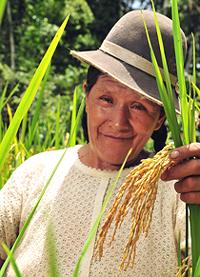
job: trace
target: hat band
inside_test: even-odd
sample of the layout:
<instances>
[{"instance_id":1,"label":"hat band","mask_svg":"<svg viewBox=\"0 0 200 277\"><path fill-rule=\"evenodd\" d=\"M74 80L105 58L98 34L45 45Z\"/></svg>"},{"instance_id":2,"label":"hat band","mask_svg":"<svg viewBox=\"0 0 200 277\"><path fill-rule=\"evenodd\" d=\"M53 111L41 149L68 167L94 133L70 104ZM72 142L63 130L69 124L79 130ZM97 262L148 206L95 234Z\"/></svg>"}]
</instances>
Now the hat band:
<instances>
[{"instance_id":1,"label":"hat band","mask_svg":"<svg viewBox=\"0 0 200 277\"><path fill-rule=\"evenodd\" d=\"M118 45L107 40L104 40L100 48L99 49L108 54L130 65L135 67L144 72L154 77L156 77L153 67L152 63L150 62L146 59L140 56L135 53L128 50ZM169 74L172 85L175 86L177 82L177 79L175 75ZM162 68L159 67L162 76L164 76L164 72Z\"/></svg>"}]
</instances>

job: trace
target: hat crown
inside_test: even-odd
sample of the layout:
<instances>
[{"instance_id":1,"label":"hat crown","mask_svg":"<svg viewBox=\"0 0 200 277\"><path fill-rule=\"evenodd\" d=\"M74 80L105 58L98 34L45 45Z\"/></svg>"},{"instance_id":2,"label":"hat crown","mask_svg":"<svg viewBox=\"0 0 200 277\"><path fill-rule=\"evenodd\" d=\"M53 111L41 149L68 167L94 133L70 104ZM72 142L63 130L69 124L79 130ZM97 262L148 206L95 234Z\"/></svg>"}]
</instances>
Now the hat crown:
<instances>
[{"instance_id":1,"label":"hat crown","mask_svg":"<svg viewBox=\"0 0 200 277\"><path fill-rule=\"evenodd\" d=\"M138 11L132 11L126 14L120 18L110 31L105 39L105 40L116 44L146 59L151 62L150 52L143 21L142 12L137 10ZM156 13L163 40L165 51L166 56L170 73L176 75L176 69L174 47L173 41L172 26L172 20L162 14ZM158 62L159 66L162 67L162 62L158 40L156 30L154 18L154 14L152 11L144 10L143 14L145 22L146 22L154 52ZM182 32L183 45L184 53L186 53L186 39L184 33Z\"/></svg>"}]
</instances>

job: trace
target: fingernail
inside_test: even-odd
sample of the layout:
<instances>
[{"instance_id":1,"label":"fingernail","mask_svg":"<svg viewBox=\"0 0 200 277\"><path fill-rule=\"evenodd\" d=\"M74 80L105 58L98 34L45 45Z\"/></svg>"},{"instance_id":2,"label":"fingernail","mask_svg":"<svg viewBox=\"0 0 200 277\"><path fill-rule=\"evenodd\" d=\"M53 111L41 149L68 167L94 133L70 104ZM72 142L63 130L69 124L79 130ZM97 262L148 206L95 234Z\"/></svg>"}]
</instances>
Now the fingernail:
<instances>
[{"instance_id":1,"label":"fingernail","mask_svg":"<svg viewBox=\"0 0 200 277\"><path fill-rule=\"evenodd\" d=\"M172 159L176 159L179 155L179 151L176 150L174 151L170 154L170 156Z\"/></svg>"}]
</instances>

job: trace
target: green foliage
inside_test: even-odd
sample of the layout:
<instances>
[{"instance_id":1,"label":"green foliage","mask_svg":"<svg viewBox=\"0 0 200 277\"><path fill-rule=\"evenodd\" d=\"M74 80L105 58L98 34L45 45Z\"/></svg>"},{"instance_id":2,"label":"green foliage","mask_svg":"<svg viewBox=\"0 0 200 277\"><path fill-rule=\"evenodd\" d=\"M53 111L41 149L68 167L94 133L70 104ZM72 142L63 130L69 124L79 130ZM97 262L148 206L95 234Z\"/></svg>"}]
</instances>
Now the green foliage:
<instances>
[{"instance_id":1,"label":"green foliage","mask_svg":"<svg viewBox=\"0 0 200 277\"><path fill-rule=\"evenodd\" d=\"M6 132L0 145L0 150L1 154L0 159L0 169L1 169L8 154L10 149L11 144L19 128L21 122L31 105L39 88L41 82L45 74L50 63L55 50L67 23L68 19L68 17L67 17L57 32L49 47L42 60L31 80L29 85L19 105L13 118L7 131Z\"/></svg>"},{"instance_id":2,"label":"green foliage","mask_svg":"<svg viewBox=\"0 0 200 277\"><path fill-rule=\"evenodd\" d=\"M7 1L8 0L1 0L0 3L0 27L3 19L3 17L4 13Z\"/></svg>"}]
</instances>

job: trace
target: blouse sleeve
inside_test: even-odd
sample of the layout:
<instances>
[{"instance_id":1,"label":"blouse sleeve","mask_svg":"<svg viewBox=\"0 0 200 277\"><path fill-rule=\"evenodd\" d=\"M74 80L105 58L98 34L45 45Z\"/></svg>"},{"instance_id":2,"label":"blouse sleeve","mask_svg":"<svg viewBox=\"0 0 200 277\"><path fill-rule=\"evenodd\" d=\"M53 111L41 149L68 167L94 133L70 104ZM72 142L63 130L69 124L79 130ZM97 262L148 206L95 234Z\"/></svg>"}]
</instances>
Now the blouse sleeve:
<instances>
[{"instance_id":1,"label":"blouse sleeve","mask_svg":"<svg viewBox=\"0 0 200 277\"><path fill-rule=\"evenodd\" d=\"M11 177L0 191L0 242L4 242L10 249L18 236L19 230L23 224L25 219L24 214L28 215L31 209L30 200L35 197L40 194L46 179L50 176L50 174L58 161L63 151L59 150L55 151L51 151L40 153L29 158L15 170ZM6 255L0 244L0 258L4 260L6 259ZM27 206L27 214L25 212Z\"/></svg>"},{"instance_id":2,"label":"blouse sleeve","mask_svg":"<svg viewBox=\"0 0 200 277\"><path fill-rule=\"evenodd\" d=\"M22 223L22 213L24 204L28 201L30 195L33 189L38 182L41 177L44 170L42 157L45 156L42 154L38 154L33 156L27 160L16 169L7 182L0 191L0 242L4 242L10 249L17 238L19 232L20 226ZM6 259L6 255L0 244L0 258L4 260Z\"/></svg>"}]
</instances>

